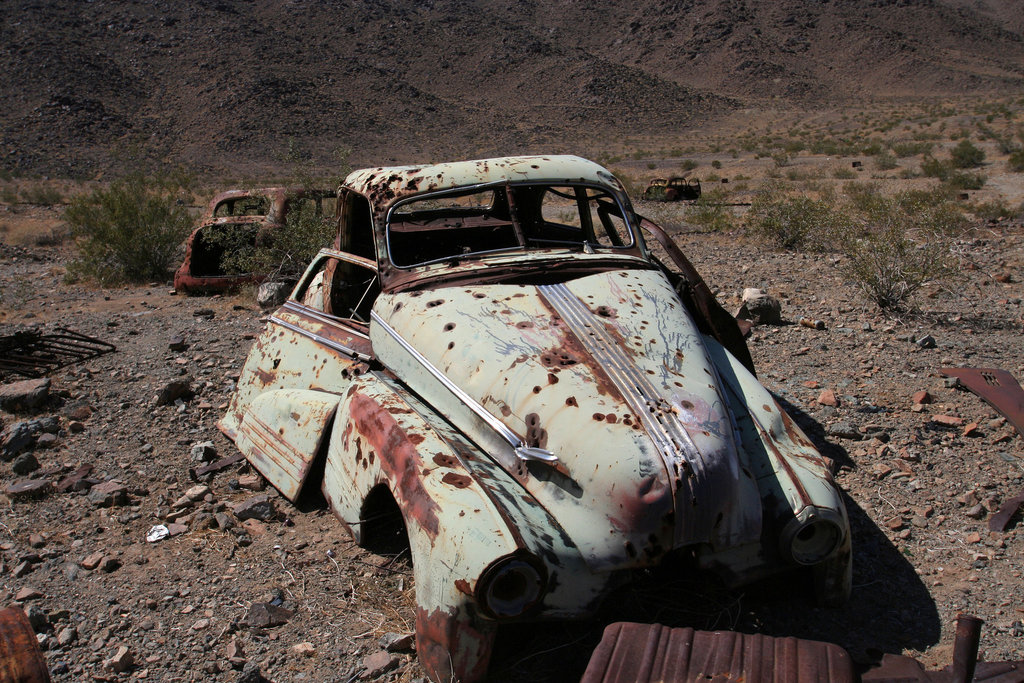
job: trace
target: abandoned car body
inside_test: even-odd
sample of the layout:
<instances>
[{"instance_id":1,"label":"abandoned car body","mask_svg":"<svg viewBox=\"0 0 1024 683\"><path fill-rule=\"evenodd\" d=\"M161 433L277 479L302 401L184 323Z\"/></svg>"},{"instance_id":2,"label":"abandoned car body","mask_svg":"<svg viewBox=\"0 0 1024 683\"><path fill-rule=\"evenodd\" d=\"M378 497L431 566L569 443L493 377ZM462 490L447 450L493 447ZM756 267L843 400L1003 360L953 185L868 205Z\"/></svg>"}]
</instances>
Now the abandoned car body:
<instances>
[{"instance_id":1,"label":"abandoned car body","mask_svg":"<svg viewBox=\"0 0 1024 683\"><path fill-rule=\"evenodd\" d=\"M626 572L674 558L717 571L736 584L797 567L810 568L825 602L843 601L849 592L850 536L845 509L823 458L754 376L742 338L691 266L660 228L636 216L621 185L606 169L575 156L525 157L355 171L343 182L338 201L339 232L333 249L322 250L251 350L221 427L261 473L291 501L306 487L320 487L332 511L362 543L374 498L386 492L398 502L408 534L416 581L418 658L434 680L484 678L496 629L503 621L587 616ZM658 239L681 274L662 265L641 239L641 223Z\"/></svg>"},{"instance_id":2,"label":"abandoned car body","mask_svg":"<svg viewBox=\"0 0 1024 683\"><path fill-rule=\"evenodd\" d=\"M643 199L650 201L672 202L677 201L695 201L701 197L701 188L700 181L696 178L672 177L668 179L654 178L643 191Z\"/></svg>"},{"instance_id":3,"label":"abandoned car body","mask_svg":"<svg viewBox=\"0 0 1024 683\"><path fill-rule=\"evenodd\" d=\"M253 248L258 242L271 236L271 230L284 228L288 211L295 210L299 202L313 202L318 213L324 210L324 200L334 196L334 191L309 190L298 188L271 187L251 190L231 190L217 194L211 201L195 229L186 240L184 261L174 275L175 290L188 294L224 291L247 283L263 281L265 274L236 272L231 268L225 268L225 257L241 250Z\"/></svg>"}]
</instances>

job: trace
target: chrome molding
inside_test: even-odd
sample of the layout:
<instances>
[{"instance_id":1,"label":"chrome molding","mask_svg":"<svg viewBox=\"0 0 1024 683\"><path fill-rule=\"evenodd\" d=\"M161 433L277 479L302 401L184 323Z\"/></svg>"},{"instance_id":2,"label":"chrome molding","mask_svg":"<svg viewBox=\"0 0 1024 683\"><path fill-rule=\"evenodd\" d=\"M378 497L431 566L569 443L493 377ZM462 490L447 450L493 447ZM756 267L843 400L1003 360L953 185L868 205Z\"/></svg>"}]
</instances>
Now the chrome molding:
<instances>
[{"instance_id":1,"label":"chrome molding","mask_svg":"<svg viewBox=\"0 0 1024 683\"><path fill-rule=\"evenodd\" d=\"M276 316L271 316L269 320L273 323L282 326L291 331L306 337L320 344L329 348L340 352L354 359L368 362L372 360L372 356L360 353L350 348L286 321Z\"/></svg>"}]
</instances>

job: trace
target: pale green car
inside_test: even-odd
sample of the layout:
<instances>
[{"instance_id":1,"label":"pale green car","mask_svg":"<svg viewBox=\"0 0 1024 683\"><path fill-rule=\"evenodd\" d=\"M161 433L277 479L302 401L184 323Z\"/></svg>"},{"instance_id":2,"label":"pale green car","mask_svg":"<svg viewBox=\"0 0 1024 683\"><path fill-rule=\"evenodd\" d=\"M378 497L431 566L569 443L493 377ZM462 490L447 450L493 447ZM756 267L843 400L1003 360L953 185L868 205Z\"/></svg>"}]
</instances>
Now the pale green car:
<instances>
[{"instance_id":1,"label":"pale green car","mask_svg":"<svg viewBox=\"0 0 1024 683\"><path fill-rule=\"evenodd\" d=\"M850 533L846 512L825 460L757 379L736 322L723 311L693 268L660 228L636 216L620 183L604 167L573 156L537 156L360 170L349 175L338 192L338 235L334 248L322 250L251 350L221 427L259 471L291 501L307 487L321 488L331 510L360 542L379 501L393 498L404 517L414 567L418 658L433 679L471 681L484 679L497 626L504 621L585 617L630 570L671 561L716 572L733 585L801 567L812 572L822 602L842 602L850 591ZM655 236L666 264L651 254L640 230Z\"/></svg>"}]
</instances>

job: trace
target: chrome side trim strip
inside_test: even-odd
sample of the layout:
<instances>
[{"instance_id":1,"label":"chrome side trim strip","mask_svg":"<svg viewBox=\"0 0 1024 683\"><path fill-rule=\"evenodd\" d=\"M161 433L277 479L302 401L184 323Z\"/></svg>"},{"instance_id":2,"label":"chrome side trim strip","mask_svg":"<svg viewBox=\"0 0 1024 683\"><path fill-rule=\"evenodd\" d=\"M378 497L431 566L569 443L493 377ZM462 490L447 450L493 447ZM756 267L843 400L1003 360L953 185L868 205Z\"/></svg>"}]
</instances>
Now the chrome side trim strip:
<instances>
[{"instance_id":1,"label":"chrome side trim strip","mask_svg":"<svg viewBox=\"0 0 1024 683\"><path fill-rule=\"evenodd\" d=\"M522 439L451 380L402 337L399 333L382 319L376 311L371 311L371 320L377 324L452 394L505 440L515 451L520 460L531 460L554 464L558 459L556 455L547 450L528 446Z\"/></svg>"},{"instance_id":2,"label":"chrome side trim strip","mask_svg":"<svg viewBox=\"0 0 1024 683\"><path fill-rule=\"evenodd\" d=\"M326 347L340 352L352 358L363 361L368 362L372 360L372 356L367 355L356 351L343 345L288 322L276 316L271 316L269 320L273 323L282 326L291 331L306 337Z\"/></svg>"},{"instance_id":3,"label":"chrome side trim strip","mask_svg":"<svg viewBox=\"0 0 1024 683\"><path fill-rule=\"evenodd\" d=\"M343 321L343 319L332 316L292 300L284 302L283 308L292 313L299 315L305 316L326 324L337 325ZM369 341L369 335L354 329L346 328L352 334L363 338Z\"/></svg>"}]
</instances>

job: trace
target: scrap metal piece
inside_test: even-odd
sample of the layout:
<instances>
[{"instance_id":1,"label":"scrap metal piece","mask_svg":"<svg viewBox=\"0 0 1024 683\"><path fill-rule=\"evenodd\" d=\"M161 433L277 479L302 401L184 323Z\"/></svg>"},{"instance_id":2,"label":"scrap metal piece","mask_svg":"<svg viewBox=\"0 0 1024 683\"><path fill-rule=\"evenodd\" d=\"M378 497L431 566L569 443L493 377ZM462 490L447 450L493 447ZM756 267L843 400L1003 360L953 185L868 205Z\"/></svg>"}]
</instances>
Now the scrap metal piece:
<instances>
[{"instance_id":1,"label":"scrap metal piece","mask_svg":"<svg viewBox=\"0 0 1024 683\"><path fill-rule=\"evenodd\" d=\"M221 459L209 464L196 468L190 468L189 471L190 478L194 481L198 481L199 477L211 472L218 472L237 463L245 461L245 456L241 452Z\"/></svg>"},{"instance_id":2,"label":"scrap metal piece","mask_svg":"<svg viewBox=\"0 0 1024 683\"><path fill-rule=\"evenodd\" d=\"M1024 491L1018 495L1005 501L997 513L992 516L989 520L989 530L1001 532L1007 529L1012 518L1024 505Z\"/></svg>"},{"instance_id":3,"label":"scrap metal piece","mask_svg":"<svg viewBox=\"0 0 1024 683\"><path fill-rule=\"evenodd\" d=\"M941 368L939 372L948 377L956 377L967 388L981 398L993 408L1009 420L1022 436L1024 436L1024 391L1012 374L1002 369L986 368Z\"/></svg>"},{"instance_id":4,"label":"scrap metal piece","mask_svg":"<svg viewBox=\"0 0 1024 683\"><path fill-rule=\"evenodd\" d=\"M65 328L58 328L54 334L43 334L30 330L17 332L13 334L0 337L0 376L11 373L33 378L40 377L53 370L90 359L117 350L114 345Z\"/></svg>"},{"instance_id":5,"label":"scrap metal piece","mask_svg":"<svg viewBox=\"0 0 1024 683\"><path fill-rule=\"evenodd\" d=\"M656 682L683 683L703 681L788 681L793 683L827 681L837 683L857 681L852 659L839 645L790 637L779 638L758 634L745 634L727 631L714 632L698 631L691 628L670 628L662 625L619 622L608 626L585 671L580 683Z\"/></svg>"},{"instance_id":6,"label":"scrap metal piece","mask_svg":"<svg viewBox=\"0 0 1024 683\"><path fill-rule=\"evenodd\" d=\"M24 611L17 607L9 607L0 611L0 681L15 683L49 683L51 679L35 634Z\"/></svg>"}]
</instances>

